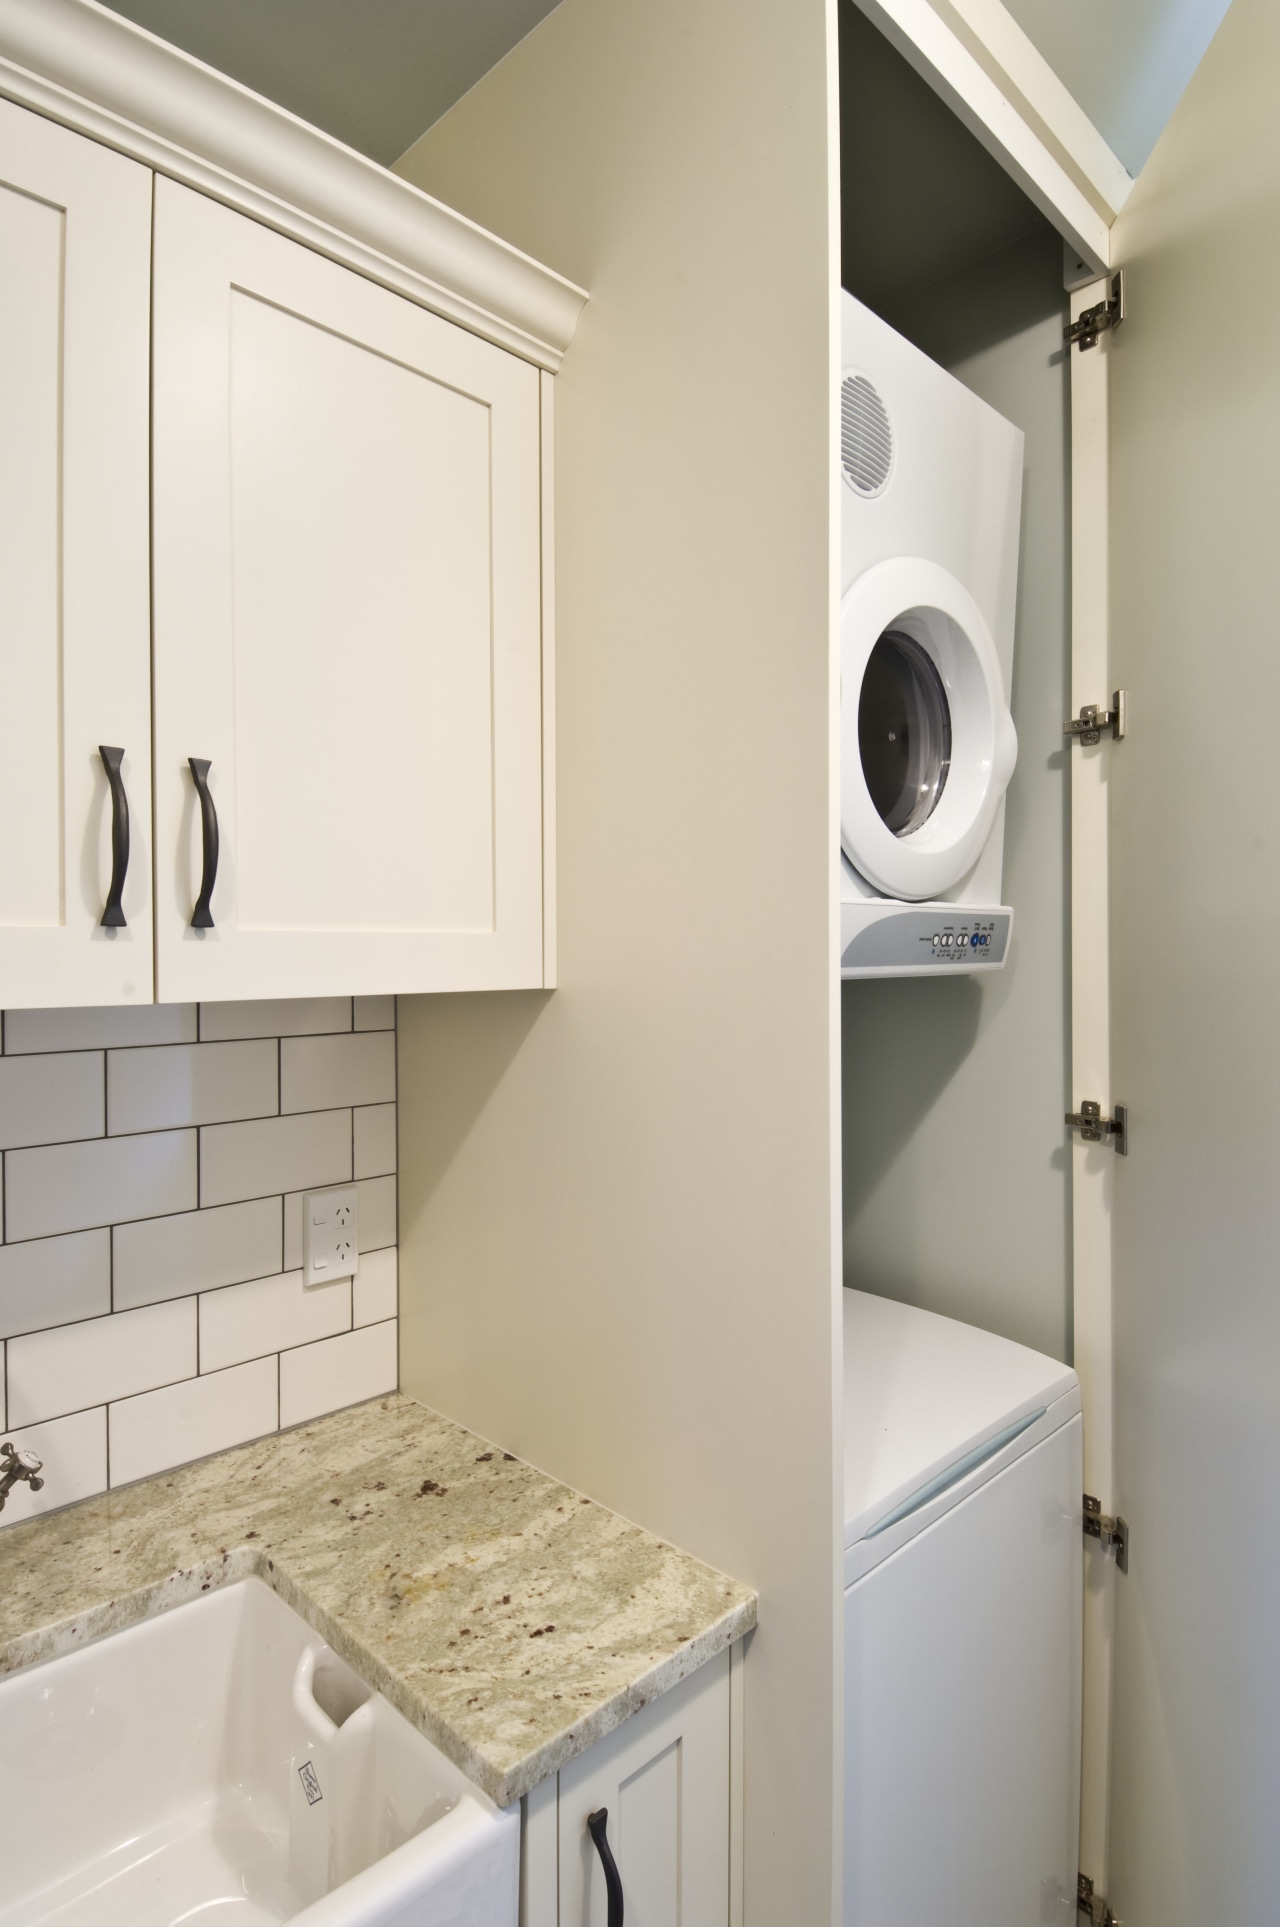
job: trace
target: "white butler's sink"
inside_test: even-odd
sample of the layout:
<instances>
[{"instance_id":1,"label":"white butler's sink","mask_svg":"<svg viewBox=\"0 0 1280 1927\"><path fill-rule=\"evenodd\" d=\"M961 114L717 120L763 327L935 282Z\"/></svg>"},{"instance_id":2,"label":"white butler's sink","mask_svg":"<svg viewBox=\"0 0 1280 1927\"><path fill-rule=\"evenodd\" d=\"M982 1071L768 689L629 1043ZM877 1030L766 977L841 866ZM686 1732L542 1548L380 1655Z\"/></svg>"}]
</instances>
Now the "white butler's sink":
<instances>
[{"instance_id":1,"label":"white butler's sink","mask_svg":"<svg viewBox=\"0 0 1280 1927\"><path fill-rule=\"evenodd\" d=\"M515 1927L518 1907L519 1808L499 1811L380 1695L374 1694L262 1582L250 1578L0 1682L0 1927L179 1927L269 1927Z\"/></svg>"}]
</instances>

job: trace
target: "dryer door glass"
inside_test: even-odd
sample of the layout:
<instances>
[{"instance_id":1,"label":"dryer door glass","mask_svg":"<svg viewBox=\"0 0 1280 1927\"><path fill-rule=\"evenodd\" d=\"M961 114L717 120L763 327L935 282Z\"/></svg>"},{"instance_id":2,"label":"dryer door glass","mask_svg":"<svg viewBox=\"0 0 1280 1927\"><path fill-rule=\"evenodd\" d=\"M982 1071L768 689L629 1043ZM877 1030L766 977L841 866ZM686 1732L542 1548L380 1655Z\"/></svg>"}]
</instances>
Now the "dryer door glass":
<instances>
[{"instance_id":1,"label":"dryer door glass","mask_svg":"<svg viewBox=\"0 0 1280 1927\"><path fill-rule=\"evenodd\" d=\"M921 644L902 632L887 629L878 639L868 659L861 687L858 724L860 753L867 790L882 820L896 836L903 837L918 829L934 810L945 786L951 758L951 719L946 693L934 662Z\"/></svg>"}]
</instances>

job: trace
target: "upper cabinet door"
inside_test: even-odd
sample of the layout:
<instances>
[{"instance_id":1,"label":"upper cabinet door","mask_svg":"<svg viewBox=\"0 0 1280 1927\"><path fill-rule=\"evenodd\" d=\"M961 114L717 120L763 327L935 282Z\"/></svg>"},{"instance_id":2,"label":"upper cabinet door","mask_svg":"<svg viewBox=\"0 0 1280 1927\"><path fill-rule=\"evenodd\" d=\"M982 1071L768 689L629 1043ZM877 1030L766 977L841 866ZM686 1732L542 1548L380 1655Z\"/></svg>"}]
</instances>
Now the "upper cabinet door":
<instances>
[{"instance_id":1,"label":"upper cabinet door","mask_svg":"<svg viewBox=\"0 0 1280 1927\"><path fill-rule=\"evenodd\" d=\"M153 398L155 743L158 997L167 1000L522 987L542 984L542 846L539 375L533 367L244 217L164 179L156 181Z\"/></svg>"},{"instance_id":2,"label":"upper cabinet door","mask_svg":"<svg viewBox=\"0 0 1280 1927\"><path fill-rule=\"evenodd\" d=\"M0 1003L6 1006L147 1003L153 996L150 840L151 808L148 408L152 174L147 169L25 110L0 102Z\"/></svg>"}]
</instances>

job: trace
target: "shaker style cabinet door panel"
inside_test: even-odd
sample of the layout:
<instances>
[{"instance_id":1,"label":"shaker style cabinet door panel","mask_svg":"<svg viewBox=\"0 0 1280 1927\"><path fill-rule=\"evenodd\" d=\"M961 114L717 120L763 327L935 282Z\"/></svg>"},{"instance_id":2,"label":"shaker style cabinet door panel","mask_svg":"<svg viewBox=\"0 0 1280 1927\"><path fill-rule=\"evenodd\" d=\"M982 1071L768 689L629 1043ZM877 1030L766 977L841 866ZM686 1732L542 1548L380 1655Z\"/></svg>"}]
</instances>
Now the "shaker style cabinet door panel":
<instances>
[{"instance_id":1,"label":"shaker style cabinet door panel","mask_svg":"<svg viewBox=\"0 0 1280 1927\"><path fill-rule=\"evenodd\" d=\"M588 1816L604 1807L608 1815L605 1832L621 1881L627 1927L727 1927L729 1908L730 1768L729 1653L724 1652L563 1768L559 1776L559 1927L608 1927L608 1898L602 1861L587 1825Z\"/></svg>"},{"instance_id":2,"label":"shaker style cabinet door panel","mask_svg":"<svg viewBox=\"0 0 1280 1927\"><path fill-rule=\"evenodd\" d=\"M145 1003L153 997L151 897L151 767L148 417L152 176L147 169L25 110L0 101L0 1006Z\"/></svg>"},{"instance_id":3,"label":"shaker style cabinet door panel","mask_svg":"<svg viewBox=\"0 0 1280 1927\"><path fill-rule=\"evenodd\" d=\"M153 399L155 736L158 996L163 1000L536 986L542 982L542 849L539 375L534 368L290 240L163 178L156 182Z\"/></svg>"}]
</instances>

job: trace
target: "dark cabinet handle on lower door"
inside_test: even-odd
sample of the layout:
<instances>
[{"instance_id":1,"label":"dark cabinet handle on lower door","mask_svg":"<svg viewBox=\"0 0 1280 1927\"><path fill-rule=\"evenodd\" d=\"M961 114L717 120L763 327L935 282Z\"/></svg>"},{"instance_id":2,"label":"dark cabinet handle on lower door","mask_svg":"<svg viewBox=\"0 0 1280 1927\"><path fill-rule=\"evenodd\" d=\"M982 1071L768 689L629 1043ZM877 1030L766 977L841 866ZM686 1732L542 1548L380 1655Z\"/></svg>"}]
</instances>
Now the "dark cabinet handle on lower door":
<instances>
[{"instance_id":1,"label":"dark cabinet handle on lower door","mask_svg":"<svg viewBox=\"0 0 1280 1927\"><path fill-rule=\"evenodd\" d=\"M209 787L208 780L211 760L193 757L188 759L201 810L202 836L202 879L201 888L190 922L194 929L210 929L214 927L210 904L217 875L219 852L219 833L217 812Z\"/></svg>"},{"instance_id":2,"label":"dark cabinet handle on lower door","mask_svg":"<svg viewBox=\"0 0 1280 1927\"><path fill-rule=\"evenodd\" d=\"M102 928L126 928L126 919L122 906L122 894L128 867L130 848L130 823L128 802L121 771L124 748L100 745L99 752L109 785L112 805L112 874L106 902L100 921Z\"/></svg>"},{"instance_id":3,"label":"dark cabinet handle on lower door","mask_svg":"<svg viewBox=\"0 0 1280 1927\"><path fill-rule=\"evenodd\" d=\"M608 1809L602 1808L588 1815L587 1825L600 1857L605 1877L607 1900L607 1927L623 1927L624 1904L621 1880L606 1835Z\"/></svg>"}]
</instances>

